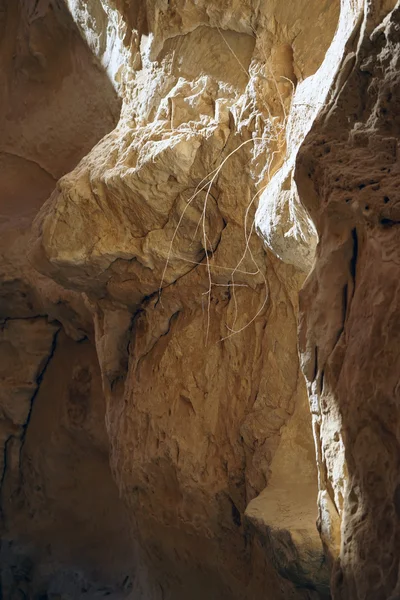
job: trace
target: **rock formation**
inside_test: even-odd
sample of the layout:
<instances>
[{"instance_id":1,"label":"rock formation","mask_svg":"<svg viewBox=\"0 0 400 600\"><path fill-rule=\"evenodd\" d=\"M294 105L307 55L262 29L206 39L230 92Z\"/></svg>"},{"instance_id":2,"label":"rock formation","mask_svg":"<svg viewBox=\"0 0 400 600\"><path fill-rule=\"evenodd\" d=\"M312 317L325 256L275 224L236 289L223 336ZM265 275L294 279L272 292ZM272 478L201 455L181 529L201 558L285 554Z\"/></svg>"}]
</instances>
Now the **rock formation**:
<instances>
[{"instance_id":1,"label":"rock formation","mask_svg":"<svg viewBox=\"0 0 400 600\"><path fill-rule=\"evenodd\" d=\"M381 600L400 594L398 521L400 498L398 478L396 307L396 99L399 14L392 1L366 1L195 0L42 0L38 2L2 0L0 6L2 102L0 263L1 593L6 598L171 600L315 599Z\"/></svg>"},{"instance_id":2,"label":"rock formation","mask_svg":"<svg viewBox=\"0 0 400 600\"><path fill-rule=\"evenodd\" d=\"M398 404L400 399L398 337L399 326L398 257L400 210L396 197L398 171L397 90L400 82L398 71L400 44L398 6L383 19L378 7L366 6L363 17L348 49L351 66L346 79L337 81L334 93L308 135L299 154L296 177L301 197L317 228L320 241L315 266L301 294L300 347L304 372L308 382L314 425L320 474L320 508L333 513L340 522L340 549L332 549L330 536L322 529L322 536L335 561L332 582L333 598L381 600L400 597L399 461Z\"/></svg>"},{"instance_id":3,"label":"rock formation","mask_svg":"<svg viewBox=\"0 0 400 600\"><path fill-rule=\"evenodd\" d=\"M319 528L327 556L332 566L331 592L334 599L384 600L400 598L399 539L399 447L397 430L399 391L397 268L396 248L398 244L398 210L396 198L398 132L396 126L399 47L399 10L394 2L343 3L341 24L325 60L326 68L332 67L330 53L336 46L337 63L328 88L319 87L322 107L307 127L306 136L294 148L291 164L295 171L289 202L297 201L293 189L298 190L302 204L316 229L319 240L313 267L300 294L299 344L302 368L308 385L319 474ZM282 250L282 237L276 234L270 216L273 192L280 189L271 181L271 189L259 211L260 228L271 248L290 263L289 249Z\"/></svg>"}]
</instances>

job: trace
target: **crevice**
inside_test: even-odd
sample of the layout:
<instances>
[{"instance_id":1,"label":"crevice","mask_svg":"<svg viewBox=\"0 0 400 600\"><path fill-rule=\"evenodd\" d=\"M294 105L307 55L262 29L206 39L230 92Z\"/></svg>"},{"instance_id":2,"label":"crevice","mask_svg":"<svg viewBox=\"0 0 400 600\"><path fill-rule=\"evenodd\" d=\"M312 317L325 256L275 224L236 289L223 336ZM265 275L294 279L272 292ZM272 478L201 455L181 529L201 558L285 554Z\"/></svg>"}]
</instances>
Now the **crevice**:
<instances>
[{"instance_id":1,"label":"crevice","mask_svg":"<svg viewBox=\"0 0 400 600\"><path fill-rule=\"evenodd\" d=\"M318 373L318 346L315 346L314 359L314 369L312 381L315 381L316 378Z\"/></svg>"},{"instance_id":2,"label":"crevice","mask_svg":"<svg viewBox=\"0 0 400 600\"><path fill-rule=\"evenodd\" d=\"M237 527L241 527L242 521L240 512L232 500L230 498L231 504L231 508L232 520L233 522Z\"/></svg>"},{"instance_id":3,"label":"crevice","mask_svg":"<svg viewBox=\"0 0 400 600\"><path fill-rule=\"evenodd\" d=\"M207 264L205 261L206 253L203 247L203 257L191 268L187 271L181 275L177 277L171 283L163 285L163 287L158 290L147 297L151 297L155 294L159 294L159 298L155 304L155 308L160 300L163 291L170 287L174 285L181 279L196 269L203 265ZM221 241L223 232L227 225L226 221L223 219L223 226L220 231L219 239L217 241L215 246L211 252L209 259L212 259ZM176 258L181 258L177 254ZM210 268L212 268L212 264L210 264Z\"/></svg>"},{"instance_id":4,"label":"crevice","mask_svg":"<svg viewBox=\"0 0 400 600\"><path fill-rule=\"evenodd\" d=\"M346 319L348 306L348 283L346 283L343 289L343 315L342 322L344 323Z\"/></svg>"},{"instance_id":5,"label":"crevice","mask_svg":"<svg viewBox=\"0 0 400 600\"><path fill-rule=\"evenodd\" d=\"M355 289L356 272L359 247L358 237L356 228L354 228L351 233L353 242L353 252L352 257L350 261L350 273L353 279L354 283L354 287Z\"/></svg>"},{"instance_id":6,"label":"crevice","mask_svg":"<svg viewBox=\"0 0 400 600\"><path fill-rule=\"evenodd\" d=\"M31 419L34 403L35 400L39 392L42 381L49 365L55 353L57 342L58 336L61 330L60 329L55 332L53 338L52 343L49 354L43 367L36 379L37 386L34 393L31 398L29 411L27 417L25 421L22 425L22 430L19 439L20 439L19 460L19 467L20 475L22 475L21 471L22 463L22 451L24 446L27 430Z\"/></svg>"},{"instance_id":7,"label":"crevice","mask_svg":"<svg viewBox=\"0 0 400 600\"><path fill-rule=\"evenodd\" d=\"M400 224L400 221L391 219L389 218L381 218L380 220L380 224L385 228L389 228L393 226L398 225Z\"/></svg>"},{"instance_id":8,"label":"crevice","mask_svg":"<svg viewBox=\"0 0 400 600\"><path fill-rule=\"evenodd\" d=\"M8 317L0 318L0 330L4 330L4 329L7 325L8 322L17 321L34 321L38 319L47 319L48 323L54 323L59 324L59 322L55 319L50 321L48 318L48 315L44 314L39 314L35 315L26 317Z\"/></svg>"},{"instance_id":9,"label":"crevice","mask_svg":"<svg viewBox=\"0 0 400 600\"><path fill-rule=\"evenodd\" d=\"M8 446L11 440L16 437L14 434L10 434L7 438L4 444L3 453L3 467L0 479L0 518L3 519L3 506L2 497L3 487L6 475L7 470L8 458Z\"/></svg>"},{"instance_id":10,"label":"crevice","mask_svg":"<svg viewBox=\"0 0 400 600\"><path fill-rule=\"evenodd\" d=\"M319 390L320 396L323 393L324 383L325 370L323 369L322 368L320 379L319 386Z\"/></svg>"},{"instance_id":11,"label":"crevice","mask_svg":"<svg viewBox=\"0 0 400 600\"><path fill-rule=\"evenodd\" d=\"M138 360L136 364L136 371L139 371L141 365L143 361L153 350L160 340L164 337L168 335L171 330L173 324L176 320L181 310L179 309L173 313L169 319L166 331L159 336L151 346L148 351L145 352ZM145 311L140 311L143 312Z\"/></svg>"}]
</instances>

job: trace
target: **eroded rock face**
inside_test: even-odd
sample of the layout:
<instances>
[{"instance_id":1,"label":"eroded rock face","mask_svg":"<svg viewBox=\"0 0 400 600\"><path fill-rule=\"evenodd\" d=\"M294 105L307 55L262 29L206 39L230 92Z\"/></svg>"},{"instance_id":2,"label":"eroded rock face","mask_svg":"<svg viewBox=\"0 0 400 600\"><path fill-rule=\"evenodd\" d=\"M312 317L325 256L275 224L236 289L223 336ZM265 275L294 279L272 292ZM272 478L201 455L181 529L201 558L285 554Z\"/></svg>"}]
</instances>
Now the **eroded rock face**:
<instances>
[{"instance_id":1,"label":"eroded rock face","mask_svg":"<svg viewBox=\"0 0 400 600\"><path fill-rule=\"evenodd\" d=\"M27 258L32 219L53 189L57 179L72 168L115 123L119 114L120 102L111 85L81 38L71 17L62 2L1 2L0 7L1 114L0 171L0 335L1 521L0 592L3 599L74 597L93 597L100 592L125 592L133 586L134 562L128 519L109 469L104 398L94 344L89 341L93 333L92 318L81 297L73 291L64 289L32 268Z\"/></svg>"},{"instance_id":2,"label":"eroded rock face","mask_svg":"<svg viewBox=\"0 0 400 600\"><path fill-rule=\"evenodd\" d=\"M397 256L399 211L396 195L398 172L397 104L399 47L399 10L377 4L365 6L364 18L348 50L347 60L352 63L336 86L336 92L312 128L301 150L296 171L296 178L302 200L316 225L320 239L314 268L301 294L300 346L303 366L309 386L320 472L321 534L335 562L332 584L334 598L377 599L395 598L399 593L399 523L398 519L399 461L398 422L399 383L398 330L398 261ZM334 534L325 527L329 517L341 527Z\"/></svg>"},{"instance_id":3,"label":"eroded rock face","mask_svg":"<svg viewBox=\"0 0 400 600\"><path fill-rule=\"evenodd\" d=\"M64 287L84 293L94 319L97 351L107 403L107 423L112 471L133 520L132 531L144 553L151 580L156 582L155 598L255 598L268 587L270 598L308 597L327 593L327 573L321 568L315 583L309 561L324 562L318 535L303 534L304 527L311 532L316 516L311 508L317 494L315 468L303 383L299 370L296 340L297 292L305 276L297 264L287 266L265 251L252 230L257 196L284 158L287 117L295 85L317 69L334 34L338 10L337 3L315 4L305 20L303 6L283 7L280 2L256 4L203 2L190 4L143 3L137 10L124 3L117 4L69 2L84 37L103 62L124 102L119 123L70 174L62 178L36 220L31 258L38 270ZM283 533L278 510L289 490L274 480L273 462L282 441L281 433L296 409L303 412L287 437L287 454L293 493L302 485L311 509L292 519ZM101 19L118 28L129 56L110 68L108 37L95 42ZM277 484L258 502L276 510L244 515L246 506L273 481ZM286 537L293 556L273 551L275 531L278 539ZM315 51L308 52L307 36L315 38ZM299 538L305 550L297 558Z\"/></svg>"},{"instance_id":4,"label":"eroded rock face","mask_svg":"<svg viewBox=\"0 0 400 600\"><path fill-rule=\"evenodd\" d=\"M109 595L119 589L121 595L133 585L134 562L133 549L126 531L129 527L128 517L118 497L118 491L110 475L108 456L108 441L104 421L104 402L96 355L89 341L77 343L70 339L61 331L55 333L44 321L33 320L22 322L31 328L41 326L44 340L47 328L54 337L52 351L42 369L30 413L20 417L25 418L23 434L18 437L16 431L7 439L2 484L2 517L9 529L2 535L2 594L7 598L50 596L48 597L96 597L96 594ZM38 331L29 339L26 325L23 330L25 346L38 344ZM15 392L7 394L15 406L21 406L21 401ZM13 321L18 328L21 321ZM15 343L15 332L10 331Z\"/></svg>"},{"instance_id":5,"label":"eroded rock face","mask_svg":"<svg viewBox=\"0 0 400 600\"><path fill-rule=\"evenodd\" d=\"M331 566L334 598L383 598L398 593L395 515L398 511L396 417L392 388L397 390L395 345L378 376L375 359L396 324L396 206L395 202L397 133L388 118L396 98L397 12L375 31L393 5L343 0L339 17L339 2L301 1L147 2L68 0L64 2L6 3L1 24L10 34L0 51L5 67L4 208L0 300L2 323L0 353L13 357L4 362L1 402L4 453L1 496L3 515L3 594L91 597L107 592L115 598L180 599L328 598ZM305 388L297 352L298 293L311 268L300 298L300 352L311 404L317 462ZM378 526L389 529L386 545L377 544ZM22 135L14 120L26 112ZM21 109L20 98L26 87L27 104ZM43 113L42 95L52 99ZM319 496L319 533L315 526ZM379 449L372 457L368 445ZM369 270L379 260L382 268Z\"/></svg>"}]
</instances>

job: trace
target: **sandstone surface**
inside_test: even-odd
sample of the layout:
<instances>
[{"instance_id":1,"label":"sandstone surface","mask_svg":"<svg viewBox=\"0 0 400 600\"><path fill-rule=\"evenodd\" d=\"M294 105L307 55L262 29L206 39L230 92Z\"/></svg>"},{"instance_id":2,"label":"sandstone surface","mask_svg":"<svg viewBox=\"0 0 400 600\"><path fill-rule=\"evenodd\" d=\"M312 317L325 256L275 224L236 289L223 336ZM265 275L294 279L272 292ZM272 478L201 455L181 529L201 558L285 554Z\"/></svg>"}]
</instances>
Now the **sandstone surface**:
<instances>
[{"instance_id":1,"label":"sandstone surface","mask_svg":"<svg viewBox=\"0 0 400 600\"><path fill-rule=\"evenodd\" d=\"M307 380L319 474L319 529L332 570L331 591L333 598L365 600L397 598L399 593L398 476L399 445L397 432L399 391L397 268L397 203L394 192L397 185L397 85L399 11L394 2L342 2L342 27L350 33L340 40L340 22L336 38L342 49L328 87L318 86L322 106L304 129L296 147L293 143L291 203L295 189L316 230L318 239L314 264L300 294L299 343L302 369ZM284 176L279 172L265 193L259 211L259 227L271 249L290 264L293 258L273 220L278 220L272 207L285 199L285 186L278 188ZM329 54L335 46L335 39L324 61L327 68L332 66Z\"/></svg>"},{"instance_id":2,"label":"sandstone surface","mask_svg":"<svg viewBox=\"0 0 400 600\"><path fill-rule=\"evenodd\" d=\"M178 600L309 599L383 600L400 594L398 519L399 507L397 407L398 385L397 295L396 118L399 14L393 2L381 0L296 0L185 0L41 0L37 2L0 0L1 35L0 261L1 593L6 598Z\"/></svg>"},{"instance_id":3,"label":"sandstone surface","mask_svg":"<svg viewBox=\"0 0 400 600\"><path fill-rule=\"evenodd\" d=\"M398 235L399 209L396 194L398 175L397 101L399 48L399 7L385 15L388 7L366 5L363 18L348 50L351 66L347 77L335 87L335 92L310 131L300 152L296 172L296 178L301 197L316 226L320 240L315 265L301 294L300 347L304 372L308 381L320 472L320 511L328 510L340 525L340 533L334 543L329 532L322 527L322 536L334 562L332 584L333 598L380 600L397 597L400 592L399 549L399 437L398 433L399 373Z\"/></svg>"}]
</instances>

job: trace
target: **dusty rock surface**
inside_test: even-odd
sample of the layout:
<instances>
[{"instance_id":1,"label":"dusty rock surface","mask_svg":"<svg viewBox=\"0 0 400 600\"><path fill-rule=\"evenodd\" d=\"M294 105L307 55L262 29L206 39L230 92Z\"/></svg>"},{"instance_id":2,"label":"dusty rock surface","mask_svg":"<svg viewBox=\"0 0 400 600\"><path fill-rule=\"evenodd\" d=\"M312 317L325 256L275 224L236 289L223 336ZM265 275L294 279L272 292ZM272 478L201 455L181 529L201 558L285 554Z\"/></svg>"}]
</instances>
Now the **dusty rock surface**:
<instances>
[{"instance_id":1,"label":"dusty rock surface","mask_svg":"<svg viewBox=\"0 0 400 600\"><path fill-rule=\"evenodd\" d=\"M398 15L391 2L243 0L210 1L42 0L36 3L3 1L0 12L2 87L0 290L1 544L1 590L6 598L122 598L152 600L330 598L330 574L334 599L381 599L398 594L398 492L396 308L396 127L392 118L396 103ZM297 339L298 293L300 297L299 361Z\"/></svg>"},{"instance_id":2,"label":"dusty rock surface","mask_svg":"<svg viewBox=\"0 0 400 600\"><path fill-rule=\"evenodd\" d=\"M394 191L397 185L397 86L399 11L394 2L343 3L337 33L319 73L332 72L329 87L324 89L322 78L318 89L321 106L303 127L300 135L290 137L292 152L290 157L292 182L290 195L282 185L285 169L277 173L264 194L258 215L259 229L270 248L286 262L293 263L293 253L284 240L286 221L274 207L295 205L298 196L317 233L318 241L313 267L300 294L299 342L302 368L308 385L319 474L319 528L327 558L332 567L331 593L334 599L395 599L399 594L398 472L399 450L397 430L399 391L397 267L398 209ZM336 63L329 55L336 47ZM306 237L300 237L300 247Z\"/></svg>"},{"instance_id":3,"label":"dusty rock surface","mask_svg":"<svg viewBox=\"0 0 400 600\"><path fill-rule=\"evenodd\" d=\"M0 553L1 597L13 600L24 598L81 598L84 591L87 597L132 588L132 548L127 515L111 475L108 458L108 440L104 424L105 406L96 354L88 339L93 329L90 313L80 296L59 286L33 269L27 258L32 219L53 189L57 179L72 168L115 123L119 116L120 102L112 86L86 46L65 6L59 2L0 2L0 103L1 107L0 172L0 308L1 548Z\"/></svg>"},{"instance_id":4,"label":"dusty rock surface","mask_svg":"<svg viewBox=\"0 0 400 600\"><path fill-rule=\"evenodd\" d=\"M287 456L303 456L297 467L287 460L294 484L303 481L311 506L305 527L315 531L317 489L311 433L297 354L296 330L297 294L305 273L295 265L286 265L264 250L252 226L258 194L284 158L287 114L296 83L316 71L332 38L339 10L336 4L315 5L315 19L303 19L301 4L294 11L277 3L229 3L220 7L210 2L185 4L144 3L137 13L126 4L105 7L100 18L99 4L68 2L84 37L102 63L123 100L120 122L68 175L64 176L34 222L31 260L38 270L64 288L83 293L93 317L96 346L107 404L106 416L112 471L133 522L132 533L144 553L150 581L156 582L155 598L255 598L268 589L269 598L310 597L326 592L328 575L325 569L316 585L303 561L324 560L317 534L308 536L299 560L295 537L304 531L295 517L282 534L278 507L290 491L282 485L271 489L267 502L276 508L256 520L244 510L271 482L274 458L297 405L303 412L303 432L287 436ZM95 42L102 20L125 41L119 60L110 63L109 35ZM264 533L286 537L293 553L290 570ZM307 52L307 30L315 39L315 52Z\"/></svg>"},{"instance_id":5,"label":"dusty rock surface","mask_svg":"<svg viewBox=\"0 0 400 600\"><path fill-rule=\"evenodd\" d=\"M320 240L315 265L301 294L300 348L303 366L309 386L320 472L321 533L334 562L332 588L334 598L381 599L396 598L400 592L399 549L399 438L398 434L399 372L398 334L399 324L398 276L399 208L395 191L398 185L398 140L397 113L399 45L399 10L388 11L389 6L366 6L363 19L360 23L346 57L351 66L307 137L299 155L296 177L301 197L316 226ZM340 531L324 530L325 512L340 526Z\"/></svg>"}]
</instances>

